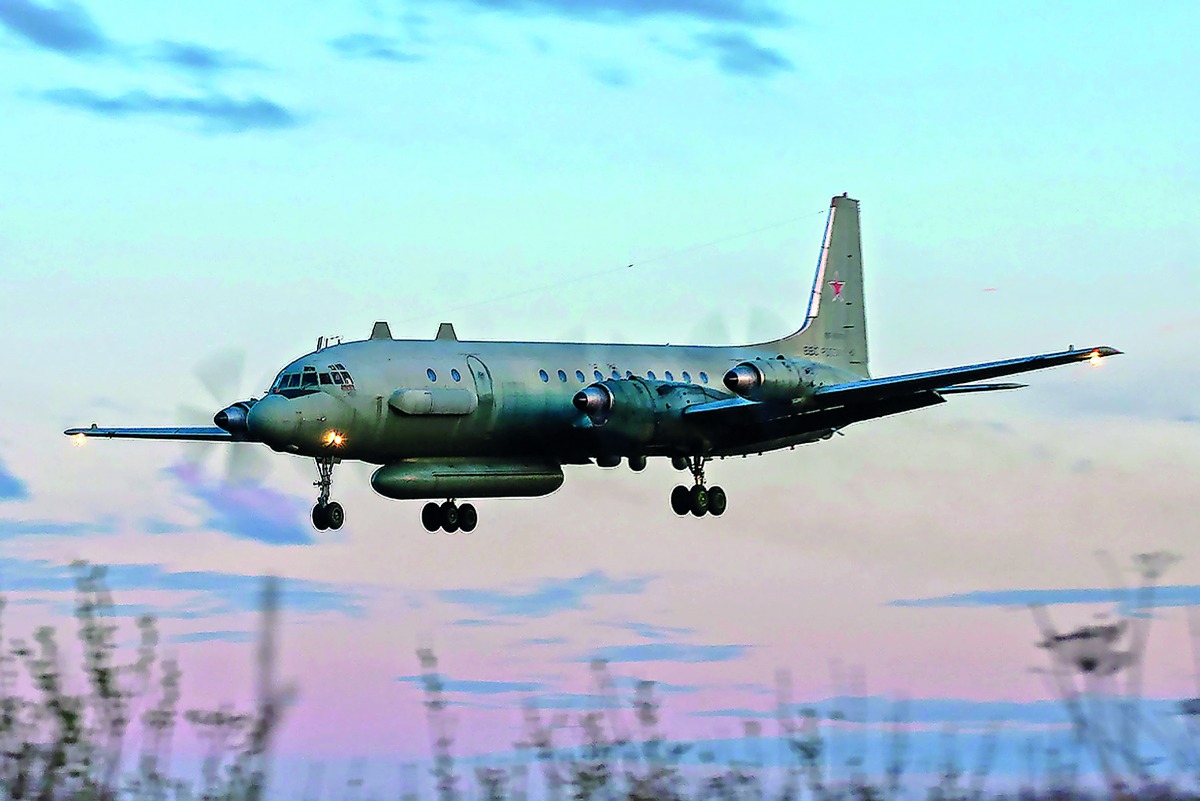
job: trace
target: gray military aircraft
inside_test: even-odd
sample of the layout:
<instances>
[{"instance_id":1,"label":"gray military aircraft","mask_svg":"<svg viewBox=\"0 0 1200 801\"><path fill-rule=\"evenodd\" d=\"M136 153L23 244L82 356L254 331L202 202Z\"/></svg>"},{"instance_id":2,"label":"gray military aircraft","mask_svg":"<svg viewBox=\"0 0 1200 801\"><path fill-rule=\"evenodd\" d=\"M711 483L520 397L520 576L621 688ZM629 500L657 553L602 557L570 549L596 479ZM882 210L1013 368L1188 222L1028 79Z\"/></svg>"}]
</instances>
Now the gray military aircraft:
<instances>
[{"instance_id":1,"label":"gray military aircraft","mask_svg":"<svg viewBox=\"0 0 1200 801\"><path fill-rule=\"evenodd\" d=\"M564 465L589 463L615 468L624 459L635 472L644 469L650 456L670 458L677 469L690 471L691 484L675 486L669 502L677 515L722 515L727 497L719 486L706 486L705 467L712 458L756 453L828 439L850 424L944 403L948 395L1014 389L1025 384L977 382L1079 361L1096 361L1120 352L1110 347L1078 349L882 378L869 377L858 202L844 195L833 198L804 321L797 332L778 340L741 346L699 346L459 341L451 324L442 323L433 341L393 340L387 322L376 322L368 340L333 344L321 338L316 349L283 367L264 397L238 401L216 413L213 428L71 428L69 436L267 444L272 450L316 459L319 495L311 516L316 529L340 529L346 516L341 504L330 500L333 466L344 460L359 460L380 465L370 479L375 492L393 499L427 499L421 517L427 530L473 531L478 519L474 506L457 499L543 496L562 486Z\"/></svg>"}]
</instances>

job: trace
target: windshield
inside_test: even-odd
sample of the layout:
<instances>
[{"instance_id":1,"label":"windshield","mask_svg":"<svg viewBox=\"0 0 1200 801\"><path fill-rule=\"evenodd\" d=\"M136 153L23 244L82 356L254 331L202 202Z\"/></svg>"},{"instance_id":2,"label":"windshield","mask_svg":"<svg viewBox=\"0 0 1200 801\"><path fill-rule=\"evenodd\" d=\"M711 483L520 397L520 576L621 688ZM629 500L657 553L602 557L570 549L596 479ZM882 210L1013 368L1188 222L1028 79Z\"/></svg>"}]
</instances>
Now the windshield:
<instances>
[{"instance_id":1,"label":"windshield","mask_svg":"<svg viewBox=\"0 0 1200 801\"><path fill-rule=\"evenodd\" d=\"M270 394L280 394L286 397L292 398L320 391L333 392L354 390L354 382L349 372L344 365L338 363L327 366L327 371L318 372L318 368L314 366L291 366L280 373L276 378L270 390Z\"/></svg>"}]
</instances>

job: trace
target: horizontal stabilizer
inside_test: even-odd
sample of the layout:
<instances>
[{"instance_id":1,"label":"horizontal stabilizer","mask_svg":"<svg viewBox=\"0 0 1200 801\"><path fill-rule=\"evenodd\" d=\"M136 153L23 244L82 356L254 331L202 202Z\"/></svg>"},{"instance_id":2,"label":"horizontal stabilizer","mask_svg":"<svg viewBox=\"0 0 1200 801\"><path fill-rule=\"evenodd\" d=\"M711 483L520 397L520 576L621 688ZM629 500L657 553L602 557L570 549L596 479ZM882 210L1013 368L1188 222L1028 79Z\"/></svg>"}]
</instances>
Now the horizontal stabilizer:
<instances>
[{"instance_id":1,"label":"horizontal stabilizer","mask_svg":"<svg viewBox=\"0 0 1200 801\"><path fill-rule=\"evenodd\" d=\"M174 427L152 428L145 427L131 428L101 428L94 424L86 428L71 428L63 432L66 436L133 439L225 442L235 442L234 437L226 430L216 427Z\"/></svg>"}]
</instances>

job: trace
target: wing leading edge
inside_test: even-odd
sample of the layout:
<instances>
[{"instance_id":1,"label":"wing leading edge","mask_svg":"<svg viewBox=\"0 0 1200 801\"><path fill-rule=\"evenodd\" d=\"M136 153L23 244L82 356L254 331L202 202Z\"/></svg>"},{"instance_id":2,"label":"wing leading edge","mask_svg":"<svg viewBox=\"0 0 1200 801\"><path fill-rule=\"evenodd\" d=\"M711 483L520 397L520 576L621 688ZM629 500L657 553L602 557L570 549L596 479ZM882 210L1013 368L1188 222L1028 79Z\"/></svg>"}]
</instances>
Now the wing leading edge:
<instances>
[{"instance_id":1,"label":"wing leading edge","mask_svg":"<svg viewBox=\"0 0 1200 801\"><path fill-rule=\"evenodd\" d=\"M93 425L86 428L72 428L64 431L65 435L75 437L89 437L130 439L229 442L237 441L229 432L217 427L165 427L103 428Z\"/></svg>"}]
</instances>

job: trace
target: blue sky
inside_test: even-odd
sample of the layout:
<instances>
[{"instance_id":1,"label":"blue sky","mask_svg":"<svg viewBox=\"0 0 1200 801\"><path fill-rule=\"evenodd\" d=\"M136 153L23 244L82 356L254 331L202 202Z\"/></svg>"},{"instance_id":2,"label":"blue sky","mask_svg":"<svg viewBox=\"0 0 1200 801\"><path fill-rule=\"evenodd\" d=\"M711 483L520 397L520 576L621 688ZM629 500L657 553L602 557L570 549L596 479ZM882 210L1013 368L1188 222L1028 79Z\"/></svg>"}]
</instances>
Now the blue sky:
<instances>
[{"instance_id":1,"label":"blue sky","mask_svg":"<svg viewBox=\"0 0 1200 801\"><path fill-rule=\"evenodd\" d=\"M464 747L482 752L517 724L517 688L541 695L548 709L576 706L592 696L586 662L594 656L691 692L672 694L679 730L706 736L721 710L765 711L775 669L793 669L798 699L838 696L829 659L862 667L878 694L941 703L1016 704L1036 718L1047 702L1027 602L1049 603L1064 628L1111 613L1118 599L1094 553L1179 552L1156 604L1147 690L1163 700L1193 691L1182 606L1195 602L1194 477L1200 470L1200 375L1191 354L1200 331L1200 203L1197 8L1193 3L864 3L855 5L743 0L376 0L315 5L0 0L0 327L10 348L0 443L0 583L12 599L5 630L25 630L68 608L72 560L106 563L127 614L158 609L195 696L249 697L256 574L285 578L284 666L305 688L281 748L293 758L425 753L416 676L415 648L435 646L464 703L491 687ZM58 432L77 423L164 425L224 405L197 375L216 354L245 351L234 394L250 394L322 335L366 336L374 320L388 320L395 335L425 338L450 319L461 337L715 342L780 335L796 321L815 261L829 196L845 191L861 199L872 371L882 375L1081 345L1112 344L1128 353L1102 367L1039 374L1013 396L962 399L925 413L858 427L822 446L714 466L732 501L726 518L676 521L664 501L675 473L570 469L565 489L544 501L480 503L482 525L472 537L427 537L412 506L373 496L363 471L339 467L334 486L350 517L340 533L310 530L312 465L280 455L263 481L229 483L223 454L155 443L70 443Z\"/></svg>"}]
</instances>

